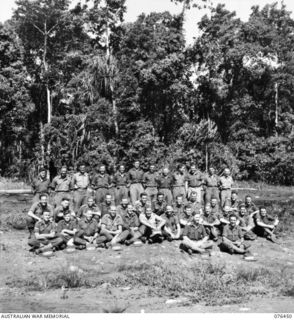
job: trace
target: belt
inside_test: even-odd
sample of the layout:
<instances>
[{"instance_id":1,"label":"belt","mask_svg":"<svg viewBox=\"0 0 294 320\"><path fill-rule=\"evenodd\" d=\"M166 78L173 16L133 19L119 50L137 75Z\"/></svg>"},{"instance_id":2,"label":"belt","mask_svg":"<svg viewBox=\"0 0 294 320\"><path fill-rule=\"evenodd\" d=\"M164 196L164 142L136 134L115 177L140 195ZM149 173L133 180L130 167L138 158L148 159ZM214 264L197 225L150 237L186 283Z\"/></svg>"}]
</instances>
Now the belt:
<instances>
[{"instance_id":1,"label":"belt","mask_svg":"<svg viewBox=\"0 0 294 320\"><path fill-rule=\"evenodd\" d=\"M163 190L161 189L170 190L170 188L166 187L161 187L158 189L160 189Z\"/></svg>"},{"instance_id":2,"label":"belt","mask_svg":"<svg viewBox=\"0 0 294 320\"><path fill-rule=\"evenodd\" d=\"M184 185L174 185L173 188L178 187L184 187Z\"/></svg>"},{"instance_id":3,"label":"belt","mask_svg":"<svg viewBox=\"0 0 294 320\"><path fill-rule=\"evenodd\" d=\"M132 182L131 185L134 184L141 184L143 182Z\"/></svg>"},{"instance_id":4,"label":"belt","mask_svg":"<svg viewBox=\"0 0 294 320\"><path fill-rule=\"evenodd\" d=\"M231 190L231 188L223 188L222 191L225 190Z\"/></svg>"},{"instance_id":5,"label":"belt","mask_svg":"<svg viewBox=\"0 0 294 320\"><path fill-rule=\"evenodd\" d=\"M65 191L63 190L55 190L55 192L70 192L70 190Z\"/></svg>"},{"instance_id":6,"label":"belt","mask_svg":"<svg viewBox=\"0 0 294 320\"><path fill-rule=\"evenodd\" d=\"M207 188L218 188L218 186L207 186Z\"/></svg>"},{"instance_id":7,"label":"belt","mask_svg":"<svg viewBox=\"0 0 294 320\"><path fill-rule=\"evenodd\" d=\"M189 187L192 188L197 188L201 187L201 185L195 186L190 185Z\"/></svg>"},{"instance_id":8,"label":"belt","mask_svg":"<svg viewBox=\"0 0 294 320\"><path fill-rule=\"evenodd\" d=\"M146 188L157 188L157 186L146 186Z\"/></svg>"}]
</instances>

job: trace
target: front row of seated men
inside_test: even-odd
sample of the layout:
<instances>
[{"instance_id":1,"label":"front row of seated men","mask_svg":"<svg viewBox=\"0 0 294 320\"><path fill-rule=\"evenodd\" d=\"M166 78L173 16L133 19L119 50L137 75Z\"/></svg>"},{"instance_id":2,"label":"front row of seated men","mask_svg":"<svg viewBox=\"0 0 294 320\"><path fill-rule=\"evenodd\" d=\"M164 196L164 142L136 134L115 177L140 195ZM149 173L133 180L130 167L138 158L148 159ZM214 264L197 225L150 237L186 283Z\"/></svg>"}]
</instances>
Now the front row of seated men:
<instances>
[{"instance_id":1,"label":"front row of seated men","mask_svg":"<svg viewBox=\"0 0 294 320\"><path fill-rule=\"evenodd\" d=\"M41 195L39 203L33 205L28 214L28 225L30 233L29 244L37 254L50 249L54 250L63 249L70 245L78 249L84 249L89 245L101 248L108 248L120 244L130 245L136 242L142 243L160 243L164 240L183 240L179 247L190 254L194 252L202 253L209 252L213 245L213 241L221 239L220 248L226 252L244 254L248 252L249 245L244 243L244 240L255 240L257 235L265 237L273 242L277 242L274 233L275 229L279 222L277 217L271 217L263 206L257 211L249 213L246 209L246 205L240 204L238 211L233 211L226 205L221 213L212 210L210 203L205 205L204 210L193 210L191 204L183 205L183 211L176 211L178 204L166 206L164 211L159 214L154 213L154 209L148 205L137 210L125 200L119 208L110 203L109 210L102 215L100 210L98 210L92 198L90 198L86 207L76 215L70 208L68 199L62 199L62 205L53 211L51 207L46 201L46 195Z\"/></svg>"}]
</instances>

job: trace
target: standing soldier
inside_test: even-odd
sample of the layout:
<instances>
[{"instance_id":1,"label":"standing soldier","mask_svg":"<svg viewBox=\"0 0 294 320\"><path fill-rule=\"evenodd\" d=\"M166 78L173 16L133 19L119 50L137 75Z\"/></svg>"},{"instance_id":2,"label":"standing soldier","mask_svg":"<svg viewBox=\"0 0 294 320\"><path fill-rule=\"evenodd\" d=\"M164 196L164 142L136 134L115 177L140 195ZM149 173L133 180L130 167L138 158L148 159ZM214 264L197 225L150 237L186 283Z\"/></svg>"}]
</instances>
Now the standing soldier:
<instances>
[{"instance_id":1,"label":"standing soldier","mask_svg":"<svg viewBox=\"0 0 294 320\"><path fill-rule=\"evenodd\" d=\"M202 201L202 187L203 181L205 177L204 176L200 171L196 169L196 165L192 164L190 170L186 184L187 184L187 197L189 200L191 193L192 192L196 192L197 196L197 200L200 204Z\"/></svg>"},{"instance_id":2,"label":"standing soldier","mask_svg":"<svg viewBox=\"0 0 294 320\"><path fill-rule=\"evenodd\" d=\"M172 181L173 199L175 200L178 195L182 195L184 198L186 195L186 188L187 176L185 172L185 165L178 165L177 171L172 175L173 180Z\"/></svg>"},{"instance_id":3,"label":"standing soldier","mask_svg":"<svg viewBox=\"0 0 294 320\"><path fill-rule=\"evenodd\" d=\"M215 170L212 166L211 168L210 166L208 175L206 176L204 180L205 192L205 203L209 203L213 195L217 200L219 200L219 187L218 189L219 183L219 179L217 175L215 174Z\"/></svg>"},{"instance_id":4,"label":"standing soldier","mask_svg":"<svg viewBox=\"0 0 294 320\"><path fill-rule=\"evenodd\" d=\"M90 181L88 173L86 172L86 168L84 164L80 164L79 169L79 171L73 175L72 182L72 187L74 191L73 195L73 199L74 211L77 213L79 209L82 205L86 204L87 198L87 190L90 184Z\"/></svg>"},{"instance_id":5,"label":"standing soldier","mask_svg":"<svg viewBox=\"0 0 294 320\"><path fill-rule=\"evenodd\" d=\"M60 175L56 176L52 181L50 188L55 192L54 199L54 207L59 206L63 198L67 198L71 201L71 179L67 172L67 167L63 166L60 171Z\"/></svg>"},{"instance_id":6,"label":"standing soldier","mask_svg":"<svg viewBox=\"0 0 294 320\"><path fill-rule=\"evenodd\" d=\"M158 191L164 195L164 198L167 204L170 205L172 204L172 200L173 200L171 189L173 177L169 174L169 170L168 168L164 168L162 174L157 178L158 190Z\"/></svg>"},{"instance_id":7,"label":"standing soldier","mask_svg":"<svg viewBox=\"0 0 294 320\"><path fill-rule=\"evenodd\" d=\"M222 208L225 204L225 202L231 198L231 191L233 184L233 179L230 173L230 169L229 168L225 168L224 173L224 175L219 178L219 184L221 203Z\"/></svg>"},{"instance_id":8,"label":"standing soldier","mask_svg":"<svg viewBox=\"0 0 294 320\"><path fill-rule=\"evenodd\" d=\"M44 194L49 195L49 191L50 181L47 177L47 172L45 168L40 168L38 178L33 181L32 186L32 190L34 195L33 200L32 202L34 203L38 202L41 194Z\"/></svg>"},{"instance_id":9,"label":"standing soldier","mask_svg":"<svg viewBox=\"0 0 294 320\"><path fill-rule=\"evenodd\" d=\"M125 166L120 164L118 172L115 173L113 179L114 190L115 204L118 205L121 203L122 199L127 198L128 198L128 188L129 180L128 175L125 171Z\"/></svg>"},{"instance_id":10,"label":"standing soldier","mask_svg":"<svg viewBox=\"0 0 294 320\"><path fill-rule=\"evenodd\" d=\"M156 198L158 192L157 187L157 181L156 183L157 174L155 171L155 166L152 164L151 164L148 172L144 173L143 178L143 186L144 184L145 191L148 196L148 200L151 202L153 202Z\"/></svg>"},{"instance_id":11,"label":"standing soldier","mask_svg":"<svg viewBox=\"0 0 294 320\"><path fill-rule=\"evenodd\" d=\"M109 190L111 187L111 176L106 173L106 169L105 165L101 165L99 168L99 172L93 178L91 183L92 187L95 191L95 200L97 205L99 206L104 200L106 196L110 192Z\"/></svg>"},{"instance_id":12,"label":"standing soldier","mask_svg":"<svg viewBox=\"0 0 294 320\"><path fill-rule=\"evenodd\" d=\"M144 192L144 189L142 185L143 177L144 173L140 168L140 163L139 161L135 161L134 163L134 167L133 168L129 170L128 174L130 189L130 196L131 202L134 206L136 202L136 201L140 199L140 195Z\"/></svg>"}]
</instances>

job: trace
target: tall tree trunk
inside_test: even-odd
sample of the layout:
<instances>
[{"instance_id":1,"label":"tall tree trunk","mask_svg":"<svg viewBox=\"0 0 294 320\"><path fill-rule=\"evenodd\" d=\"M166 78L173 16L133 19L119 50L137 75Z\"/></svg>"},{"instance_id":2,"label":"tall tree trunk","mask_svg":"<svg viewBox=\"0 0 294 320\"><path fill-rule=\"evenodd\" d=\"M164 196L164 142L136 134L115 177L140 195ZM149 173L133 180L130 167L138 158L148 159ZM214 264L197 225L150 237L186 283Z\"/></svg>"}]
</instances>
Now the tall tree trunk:
<instances>
[{"instance_id":1,"label":"tall tree trunk","mask_svg":"<svg viewBox=\"0 0 294 320\"><path fill-rule=\"evenodd\" d=\"M112 110L114 119L114 123L115 133L117 136L119 132L118 124L117 115L117 107L114 89L114 83L113 85L114 78L113 80L110 76L109 78L110 84L110 89L112 104ZM108 17L107 19L106 26L106 55L108 67L109 71L110 69L110 53L111 55L110 48L110 30L108 21Z\"/></svg>"},{"instance_id":2,"label":"tall tree trunk","mask_svg":"<svg viewBox=\"0 0 294 320\"><path fill-rule=\"evenodd\" d=\"M40 137L41 153L41 165L44 166L45 160L45 150L44 146L45 142L44 135L44 127L42 122L41 120L39 124L40 126Z\"/></svg>"},{"instance_id":3,"label":"tall tree trunk","mask_svg":"<svg viewBox=\"0 0 294 320\"><path fill-rule=\"evenodd\" d=\"M278 127L278 84L276 81L275 86L275 133L277 137L278 135L278 129L277 131Z\"/></svg>"}]
</instances>

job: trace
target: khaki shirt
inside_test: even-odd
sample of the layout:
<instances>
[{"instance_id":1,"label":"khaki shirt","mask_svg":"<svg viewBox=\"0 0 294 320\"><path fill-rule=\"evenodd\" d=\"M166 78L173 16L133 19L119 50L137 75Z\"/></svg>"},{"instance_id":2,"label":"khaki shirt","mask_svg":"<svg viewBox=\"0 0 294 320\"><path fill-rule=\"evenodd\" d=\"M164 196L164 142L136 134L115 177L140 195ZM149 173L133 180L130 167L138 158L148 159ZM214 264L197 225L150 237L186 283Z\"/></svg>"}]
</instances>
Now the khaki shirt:
<instances>
[{"instance_id":1,"label":"khaki shirt","mask_svg":"<svg viewBox=\"0 0 294 320\"><path fill-rule=\"evenodd\" d=\"M240 227L236 225L233 229L230 225L225 225L224 227L222 236L233 242L240 241L243 237L242 231Z\"/></svg>"},{"instance_id":2,"label":"khaki shirt","mask_svg":"<svg viewBox=\"0 0 294 320\"><path fill-rule=\"evenodd\" d=\"M203 179L205 178L204 174L203 174L199 171L195 171L197 172L191 173L188 176L187 182L188 180L188 186L192 188L200 187L203 183Z\"/></svg>"},{"instance_id":3,"label":"khaki shirt","mask_svg":"<svg viewBox=\"0 0 294 320\"><path fill-rule=\"evenodd\" d=\"M157 187L157 180L156 182L158 174L156 172L150 173L152 172L146 172L143 176L143 181L144 185L146 188L149 187Z\"/></svg>"},{"instance_id":4,"label":"khaki shirt","mask_svg":"<svg viewBox=\"0 0 294 320\"><path fill-rule=\"evenodd\" d=\"M233 184L233 178L230 176L227 177L224 176L220 177L219 182L219 183L221 190L224 190L231 189Z\"/></svg>"},{"instance_id":5,"label":"khaki shirt","mask_svg":"<svg viewBox=\"0 0 294 320\"><path fill-rule=\"evenodd\" d=\"M79 218L83 216L88 210L92 211L97 214L101 215L101 213L99 207L94 203L92 207L91 207L87 204L82 205L79 209L78 214L78 216Z\"/></svg>"},{"instance_id":6,"label":"khaki shirt","mask_svg":"<svg viewBox=\"0 0 294 320\"><path fill-rule=\"evenodd\" d=\"M129 181L131 184L138 183L142 183L143 179L144 172L140 169L136 169L134 168L130 170L129 169L128 175Z\"/></svg>"},{"instance_id":7,"label":"khaki shirt","mask_svg":"<svg viewBox=\"0 0 294 320\"><path fill-rule=\"evenodd\" d=\"M63 178L59 175L60 176L56 176L52 181L51 188L56 192L66 192L70 191L71 187L71 180L70 176L67 175L65 178Z\"/></svg>"},{"instance_id":8,"label":"khaki shirt","mask_svg":"<svg viewBox=\"0 0 294 320\"><path fill-rule=\"evenodd\" d=\"M87 189L90 184L90 181L88 173L80 174L82 173L78 172L73 175L72 182L73 189Z\"/></svg>"},{"instance_id":9,"label":"khaki shirt","mask_svg":"<svg viewBox=\"0 0 294 320\"><path fill-rule=\"evenodd\" d=\"M219 183L219 179L217 175L209 175L205 177L204 181L204 185L207 187L218 187Z\"/></svg>"},{"instance_id":10,"label":"khaki shirt","mask_svg":"<svg viewBox=\"0 0 294 320\"><path fill-rule=\"evenodd\" d=\"M185 182L189 179L188 178L186 174L182 174L179 172L175 172L172 176L172 183L173 187L183 187L185 186Z\"/></svg>"},{"instance_id":11,"label":"khaki shirt","mask_svg":"<svg viewBox=\"0 0 294 320\"><path fill-rule=\"evenodd\" d=\"M94 189L105 188L109 188L109 187L111 184L111 179L110 175L106 174L106 173L103 175L99 173L95 175L92 180L92 183L91 183Z\"/></svg>"},{"instance_id":12,"label":"khaki shirt","mask_svg":"<svg viewBox=\"0 0 294 320\"><path fill-rule=\"evenodd\" d=\"M191 240L197 241L201 240L206 237L207 237L207 234L204 226L200 224L196 226L194 223L192 223L190 224L185 226L183 233L183 237L186 236Z\"/></svg>"},{"instance_id":13,"label":"khaki shirt","mask_svg":"<svg viewBox=\"0 0 294 320\"><path fill-rule=\"evenodd\" d=\"M32 184L32 187L34 194L39 193L48 193L48 191L50 184L50 180L46 178L44 180L39 177L39 178L34 180Z\"/></svg>"},{"instance_id":14,"label":"khaki shirt","mask_svg":"<svg viewBox=\"0 0 294 320\"><path fill-rule=\"evenodd\" d=\"M129 178L127 173L123 173L123 174L119 172L115 173L115 174L113 178L113 183L116 187L121 186L127 186L129 182Z\"/></svg>"},{"instance_id":15,"label":"khaki shirt","mask_svg":"<svg viewBox=\"0 0 294 320\"><path fill-rule=\"evenodd\" d=\"M98 233L99 229L99 226L97 220L92 218L91 220L85 219L87 218L82 218L78 223L78 230L81 231L85 231L83 232L87 235L85 236L93 236L96 234L94 233Z\"/></svg>"},{"instance_id":16,"label":"khaki shirt","mask_svg":"<svg viewBox=\"0 0 294 320\"><path fill-rule=\"evenodd\" d=\"M110 231L117 231L119 226L123 226L124 224L123 220L121 216L117 214L116 215L113 219L110 214L107 214L103 216L101 221L101 225L105 225L106 229Z\"/></svg>"},{"instance_id":17,"label":"khaki shirt","mask_svg":"<svg viewBox=\"0 0 294 320\"><path fill-rule=\"evenodd\" d=\"M162 218L154 213L153 212L149 218L143 213L141 213L139 217L139 219L142 224L146 223L150 224L153 228L157 228L158 225L163 221L165 221Z\"/></svg>"},{"instance_id":18,"label":"khaki shirt","mask_svg":"<svg viewBox=\"0 0 294 320\"><path fill-rule=\"evenodd\" d=\"M45 211L48 212L50 212L51 216L53 215L53 207L49 204L47 202L46 206L42 206L41 202L37 202L33 204L29 210L30 211L34 214L38 216L39 217L41 217Z\"/></svg>"},{"instance_id":19,"label":"khaki shirt","mask_svg":"<svg viewBox=\"0 0 294 320\"><path fill-rule=\"evenodd\" d=\"M43 220L36 222L34 229L34 232L40 234L48 234L52 232L52 231L56 232L56 224L54 222L50 221L46 222Z\"/></svg>"}]
</instances>

